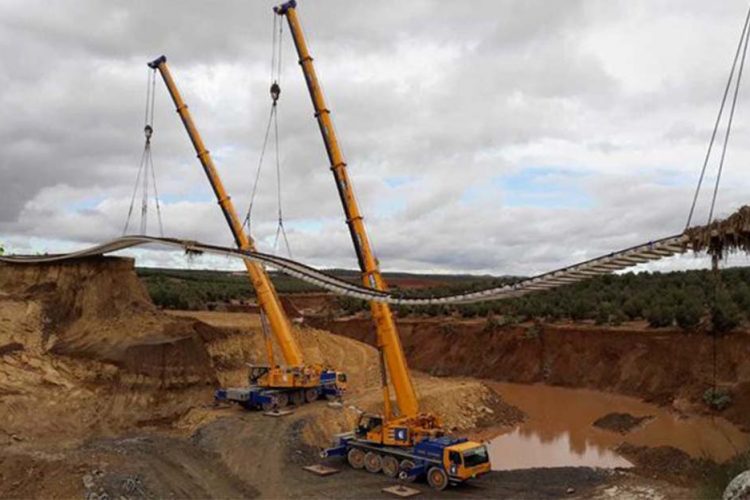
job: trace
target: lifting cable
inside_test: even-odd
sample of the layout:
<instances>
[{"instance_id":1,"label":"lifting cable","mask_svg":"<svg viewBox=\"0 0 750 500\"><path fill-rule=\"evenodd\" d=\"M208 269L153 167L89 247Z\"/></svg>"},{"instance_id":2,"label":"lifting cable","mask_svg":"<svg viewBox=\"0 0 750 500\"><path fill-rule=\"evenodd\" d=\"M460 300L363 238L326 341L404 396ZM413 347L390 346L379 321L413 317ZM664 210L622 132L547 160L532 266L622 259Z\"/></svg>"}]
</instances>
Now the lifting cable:
<instances>
[{"instance_id":1,"label":"lifting cable","mask_svg":"<svg viewBox=\"0 0 750 500\"><path fill-rule=\"evenodd\" d=\"M713 147L724 111L728 95L734 79L738 60L741 60L735 83L731 108L725 133L723 146L708 217L708 224L712 222L722 172L729 138L738 96L739 88L745 61L750 30L750 7L747 14L724 91L703 164L690 209L685 229L689 228L693 218L697 202L704 179L708 163L710 159Z\"/></svg>"},{"instance_id":2,"label":"lifting cable","mask_svg":"<svg viewBox=\"0 0 750 500\"><path fill-rule=\"evenodd\" d=\"M252 211L259 184L260 176L271 131L273 124L277 191L277 210L278 220L272 252L276 253L282 237L290 259L292 254L284 225L283 218L281 185L281 173L279 147L278 102L281 91L280 87L283 25L282 20L274 13L273 22L273 31L271 66L271 80L270 93L272 101L264 136L264 138L256 171L248 209L243 224L247 229L248 233L251 234Z\"/></svg>"},{"instance_id":3,"label":"lifting cable","mask_svg":"<svg viewBox=\"0 0 750 500\"><path fill-rule=\"evenodd\" d=\"M145 142L133 191L126 221L122 235L127 234L139 186L141 186L141 209L140 234L145 235L147 231L149 188L149 181L152 184L159 228L160 236L164 236L159 197L151 150L151 138L153 134L155 85L156 81L156 69L149 71L147 81L146 103L144 121Z\"/></svg>"},{"instance_id":4,"label":"lifting cable","mask_svg":"<svg viewBox=\"0 0 750 500\"><path fill-rule=\"evenodd\" d=\"M735 113L747 52L750 35L750 7L746 15L741 35L737 46L729 75L724 90L722 98L692 202L685 229L689 228L693 218L697 202L720 124L724 113L729 92L734 83L731 105L724 133L724 138L715 181L713 189L707 222L709 225L713 222L717 198ZM713 289L713 307L715 307L720 295L724 288L721 278L720 267L720 255L711 255L711 273ZM712 366L711 381L711 389L716 398L718 381L717 364L718 332L713 331L712 336L711 362ZM739 68L737 64L739 60Z\"/></svg>"}]
</instances>

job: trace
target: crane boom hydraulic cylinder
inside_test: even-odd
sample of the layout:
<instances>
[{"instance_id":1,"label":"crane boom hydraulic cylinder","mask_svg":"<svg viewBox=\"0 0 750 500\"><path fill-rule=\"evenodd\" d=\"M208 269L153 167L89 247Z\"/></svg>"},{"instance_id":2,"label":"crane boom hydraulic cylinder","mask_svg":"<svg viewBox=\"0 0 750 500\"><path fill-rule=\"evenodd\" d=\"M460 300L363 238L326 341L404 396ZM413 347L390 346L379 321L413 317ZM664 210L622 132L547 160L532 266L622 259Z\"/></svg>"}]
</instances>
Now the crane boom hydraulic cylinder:
<instances>
[{"instance_id":1,"label":"crane boom hydraulic cylinder","mask_svg":"<svg viewBox=\"0 0 750 500\"><path fill-rule=\"evenodd\" d=\"M255 250L254 242L244 231L232 202L225 189L210 155L177 88L167 65L165 56L161 56L147 65L159 71L194 147L198 158L206 174L237 245L242 250ZM286 364L291 367L303 366L303 357L301 349L293 335L291 327L277 294L266 271L258 264L245 261L245 265L252 284L256 292L258 303L267 318L271 328L277 339Z\"/></svg>"}]
</instances>

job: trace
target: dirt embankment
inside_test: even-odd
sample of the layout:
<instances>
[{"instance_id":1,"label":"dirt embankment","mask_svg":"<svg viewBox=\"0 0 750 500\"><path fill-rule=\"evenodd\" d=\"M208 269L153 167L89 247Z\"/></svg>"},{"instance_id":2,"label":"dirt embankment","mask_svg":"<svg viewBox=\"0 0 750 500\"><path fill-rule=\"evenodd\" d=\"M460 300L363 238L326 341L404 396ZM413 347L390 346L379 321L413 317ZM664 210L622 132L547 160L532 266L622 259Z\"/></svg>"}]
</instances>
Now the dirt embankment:
<instances>
[{"instance_id":1,"label":"dirt embankment","mask_svg":"<svg viewBox=\"0 0 750 500\"><path fill-rule=\"evenodd\" d=\"M216 387L247 384L247 363L266 363L259 317L245 314L229 315L235 323L223 324L208 312L204 316L169 314L156 308L135 273L132 259L99 258L47 265L0 265L0 413L4 415L4 424L0 430L0 443L22 444L40 440L81 439L99 435L114 435L132 427L168 424L184 417L190 410L211 404ZM357 341L308 328L295 329L304 348L308 362L338 367L349 371L352 388L362 390L379 381L376 350ZM248 321L248 325L236 324L238 318Z\"/></svg>"},{"instance_id":2,"label":"dirt embankment","mask_svg":"<svg viewBox=\"0 0 750 500\"><path fill-rule=\"evenodd\" d=\"M380 410L379 372L376 350L365 343L308 327L294 328L309 362L332 366L349 373L350 391L343 409L328 408L325 402L300 408L291 419L273 419L237 408L213 409L213 390L220 385L245 385L247 373L246 363L265 363L263 336L258 315L200 312L166 314L153 306L129 259L105 258L38 266L0 265L0 416L0 498L107 496L146 497L251 497L259 492L270 497L283 491L295 495L308 494L317 478L303 474L289 490L285 473L300 475L298 466L303 460L316 461L318 447L328 445L334 433L350 429L358 415L357 409ZM475 381L416 375L416 382L424 410L442 414L448 427L461 430L501 422L513 423L521 416L484 385ZM372 492L366 474L360 492ZM325 491L340 493L342 482ZM254 435L252 442L240 437Z\"/></svg>"},{"instance_id":3,"label":"dirt embankment","mask_svg":"<svg viewBox=\"0 0 750 500\"><path fill-rule=\"evenodd\" d=\"M156 308L136 275L130 259L104 258L46 265L0 265L0 411L5 417L0 442L18 445L41 439L80 439L100 435L113 435L136 426L159 426L182 421L213 402L213 390L220 386L237 386L247 384L247 363L266 364L262 329L257 315L211 312L167 313ZM307 327L293 329L303 348L307 363L319 363L347 372L352 403L374 411L379 405L377 386L380 380L376 350L361 342ZM447 425L459 428L475 427L481 416L493 415L480 408L497 409L482 384L465 381L447 383L422 376L426 407L449 415ZM466 400L473 406L455 409L444 394L453 390L474 394ZM332 431L320 433L328 439ZM277 349L276 360L283 359Z\"/></svg>"},{"instance_id":4,"label":"dirt embankment","mask_svg":"<svg viewBox=\"0 0 750 500\"><path fill-rule=\"evenodd\" d=\"M352 429L361 411L382 412L379 367L376 350L367 344L312 328L301 328L294 331L304 349L306 362L328 365L347 373L349 387L342 411L328 411L309 418L303 434L305 444L326 447L334 434ZM445 427L457 431L465 431L485 426L514 425L526 417L520 410L503 402L496 393L480 382L463 378L441 378L414 371L413 376L422 410L442 416ZM259 316L236 313L197 311L173 311L169 313L182 318L195 318L225 333L226 337L207 345L215 364L222 367L217 373L223 385L238 385L246 382L246 362L263 362L265 354ZM181 429L192 431L220 415L212 409L195 408L177 424ZM275 351L275 356L280 357L280 353Z\"/></svg>"},{"instance_id":5,"label":"dirt embankment","mask_svg":"<svg viewBox=\"0 0 750 500\"><path fill-rule=\"evenodd\" d=\"M219 334L198 326L196 321L170 317L157 310L134 273L132 259L104 258L49 265L0 265L0 361L0 412L5 416L0 441L23 444L42 439L75 439L93 433L112 433L126 427L174 418L205 399L217 381L203 338Z\"/></svg>"},{"instance_id":6,"label":"dirt embankment","mask_svg":"<svg viewBox=\"0 0 750 500\"><path fill-rule=\"evenodd\" d=\"M411 367L436 375L466 376L522 383L542 382L554 385L590 388L636 396L660 404L672 404L679 410L704 411L702 396L713 380L713 339L705 335L689 335L675 331L648 331L622 328L606 329L583 325L546 325L539 327L524 325L505 328L490 328L485 320L462 320L450 318L434 319L404 319L398 321L403 344ZM719 338L716 343L718 385L730 391L734 403L721 414L745 429L750 429L750 344L750 333L738 332ZM331 321L324 318L306 318L308 324L373 344L374 334L369 319L356 317Z\"/></svg>"}]
</instances>

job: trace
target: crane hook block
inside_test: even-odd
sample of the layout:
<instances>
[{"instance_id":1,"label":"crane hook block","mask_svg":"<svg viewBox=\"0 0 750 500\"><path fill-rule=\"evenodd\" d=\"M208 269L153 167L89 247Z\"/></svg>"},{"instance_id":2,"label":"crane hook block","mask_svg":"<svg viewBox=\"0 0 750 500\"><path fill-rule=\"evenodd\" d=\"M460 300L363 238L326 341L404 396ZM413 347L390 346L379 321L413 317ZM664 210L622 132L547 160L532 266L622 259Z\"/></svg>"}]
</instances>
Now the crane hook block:
<instances>
[{"instance_id":1,"label":"crane hook block","mask_svg":"<svg viewBox=\"0 0 750 500\"><path fill-rule=\"evenodd\" d=\"M270 88L270 92L273 102L276 103L276 102L279 98L281 90L280 87L277 82L273 82L273 83Z\"/></svg>"},{"instance_id":2,"label":"crane hook block","mask_svg":"<svg viewBox=\"0 0 750 500\"><path fill-rule=\"evenodd\" d=\"M144 130L145 136L147 140L150 139L153 133L153 129L151 125L146 125L144 128Z\"/></svg>"},{"instance_id":3,"label":"crane hook block","mask_svg":"<svg viewBox=\"0 0 750 500\"><path fill-rule=\"evenodd\" d=\"M293 9L296 8L297 4L296 0L290 0L280 5L273 8L274 12L279 15L285 15L289 9Z\"/></svg>"}]
</instances>

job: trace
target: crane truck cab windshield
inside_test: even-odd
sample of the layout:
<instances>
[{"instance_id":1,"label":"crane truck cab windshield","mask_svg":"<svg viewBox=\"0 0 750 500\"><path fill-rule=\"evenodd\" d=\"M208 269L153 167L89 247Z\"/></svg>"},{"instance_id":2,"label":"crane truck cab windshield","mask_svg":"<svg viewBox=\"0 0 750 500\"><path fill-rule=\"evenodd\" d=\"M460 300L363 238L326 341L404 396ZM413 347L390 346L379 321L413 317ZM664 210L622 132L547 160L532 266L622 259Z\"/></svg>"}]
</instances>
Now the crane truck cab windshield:
<instances>
[{"instance_id":1,"label":"crane truck cab windshield","mask_svg":"<svg viewBox=\"0 0 750 500\"><path fill-rule=\"evenodd\" d=\"M463 462L466 467L472 467L483 464L489 462L489 456L487 450L485 446L481 446L476 448L469 450L463 452Z\"/></svg>"},{"instance_id":2,"label":"crane truck cab windshield","mask_svg":"<svg viewBox=\"0 0 750 500\"><path fill-rule=\"evenodd\" d=\"M444 462L445 467L452 479L462 481L471 478L477 477L490 471L490 464L488 452L485 446L479 443L470 441L464 441L464 442L450 446L445 449Z\"/></svg>"}]
</instances>

